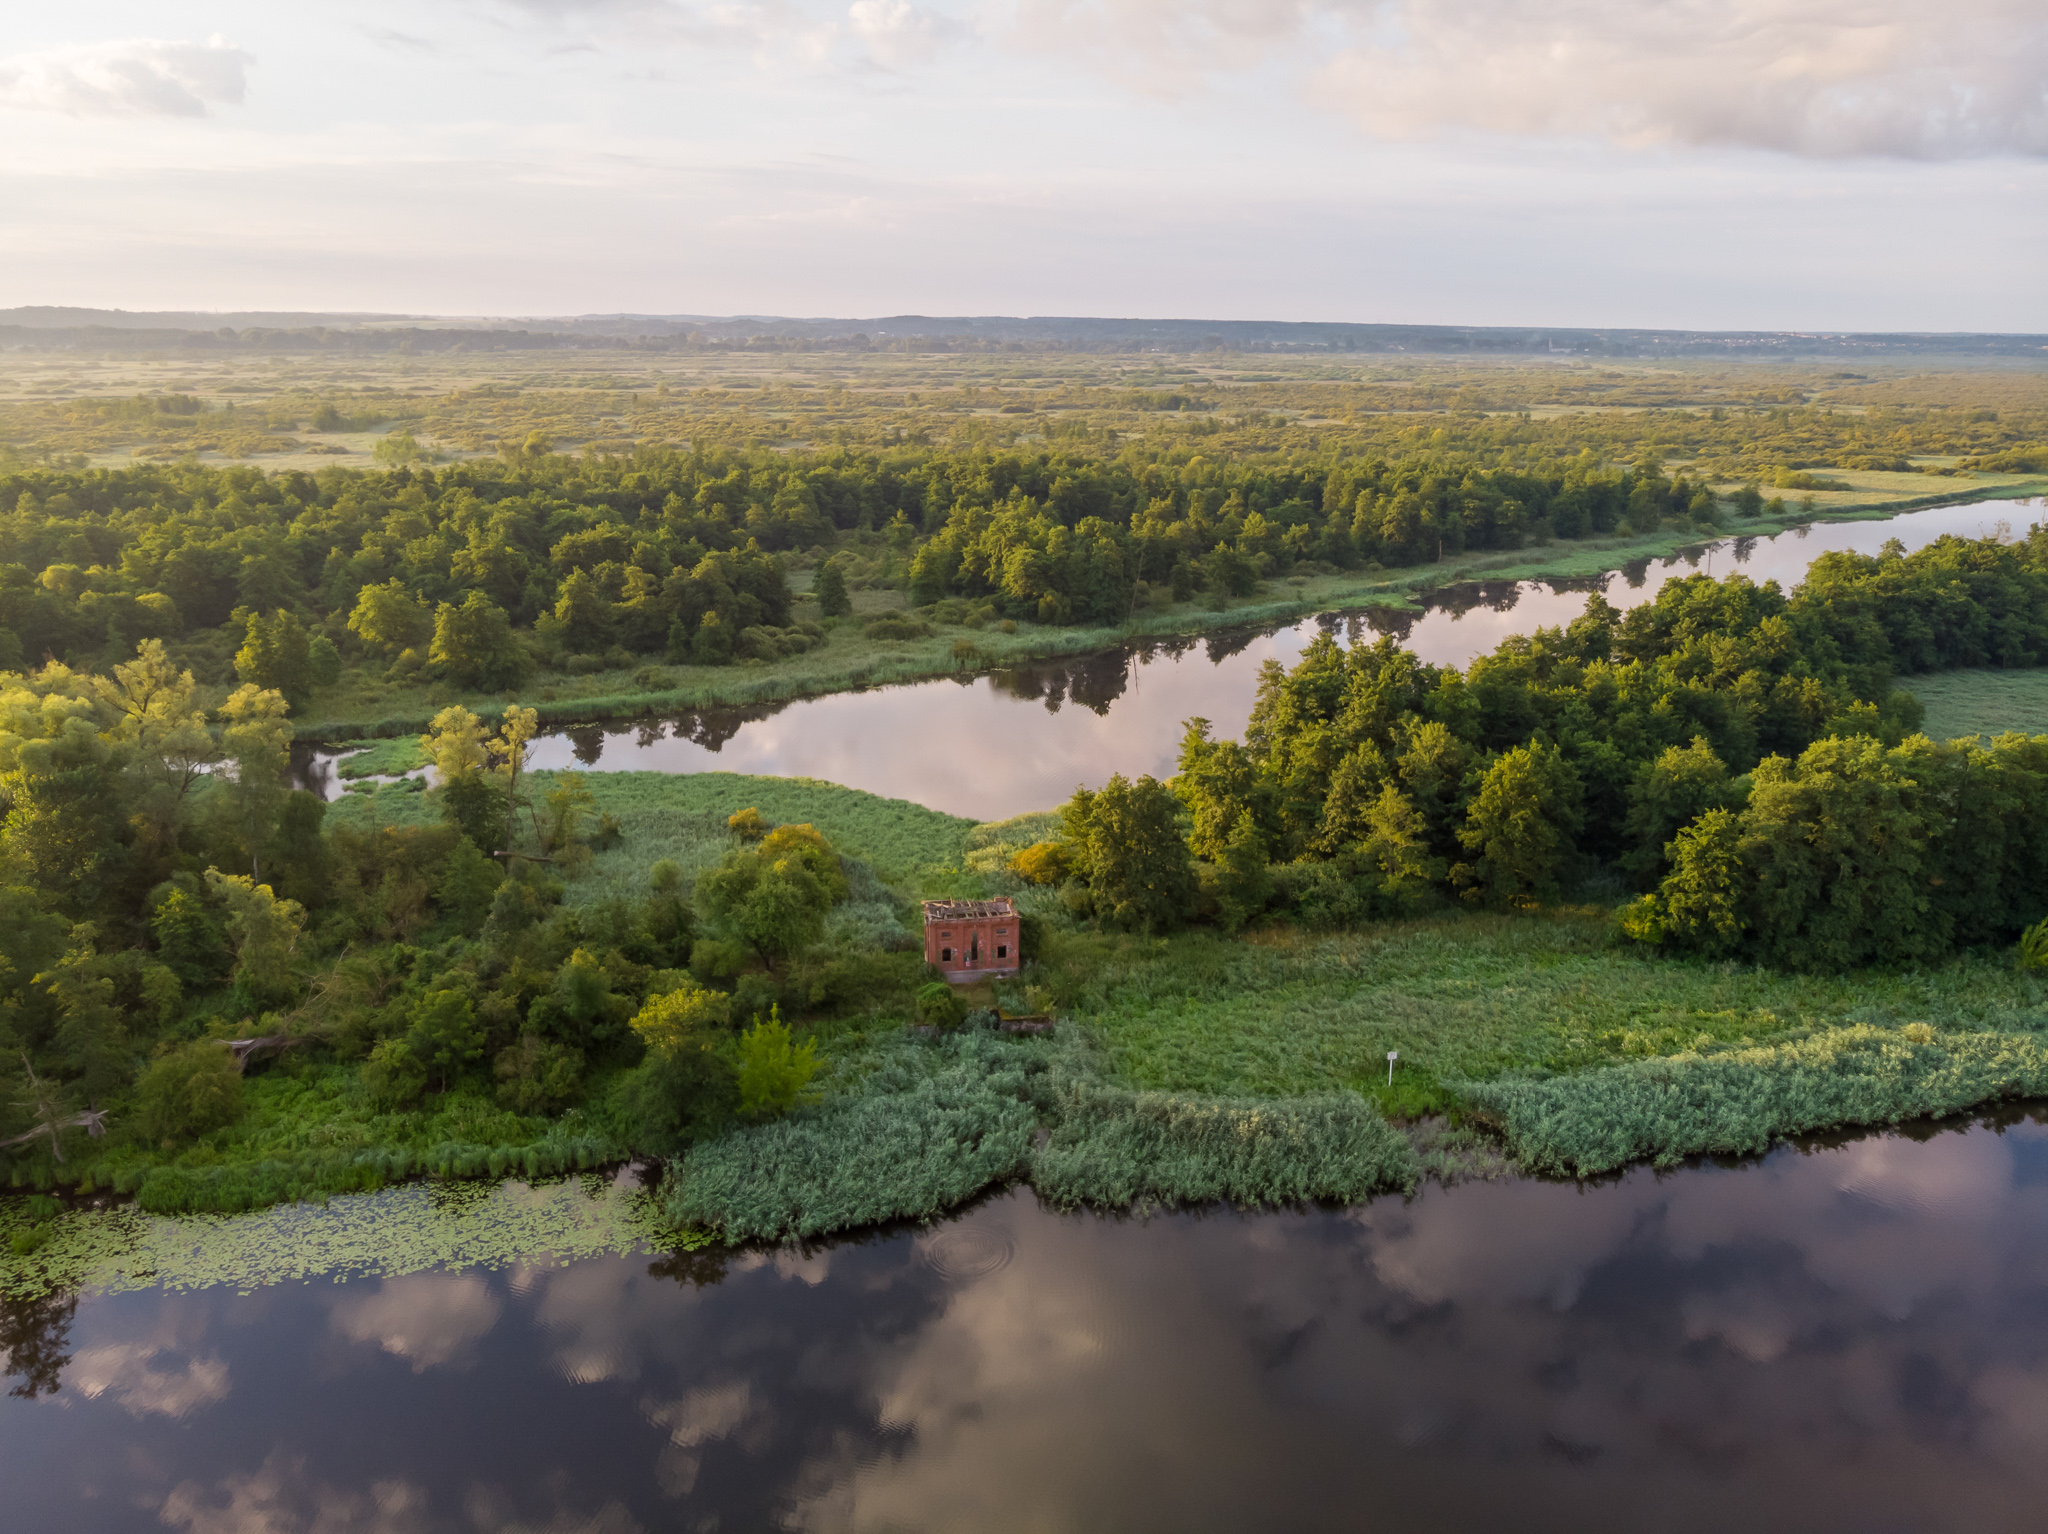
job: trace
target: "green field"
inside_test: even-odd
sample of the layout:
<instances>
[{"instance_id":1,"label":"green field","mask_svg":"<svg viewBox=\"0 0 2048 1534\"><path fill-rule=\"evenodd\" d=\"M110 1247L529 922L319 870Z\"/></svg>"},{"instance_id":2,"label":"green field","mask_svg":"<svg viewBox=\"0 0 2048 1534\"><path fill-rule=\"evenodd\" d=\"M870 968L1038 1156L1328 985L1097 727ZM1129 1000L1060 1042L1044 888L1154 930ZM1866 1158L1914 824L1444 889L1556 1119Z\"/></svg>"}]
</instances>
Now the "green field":
<instances>
[{"instance_id":1,"label":"green field","mask_svg":"<svg viewBox=\"0 0 2048 1534\"><path fill-rule=\"evenodd\" d=\"M1963 959L1934 970L1815 976L1641 955L1613 943L1603 909L1564 909L1531 916L1457 913L1326 937L1284 927L1238 940L1200 932L1161 939L1059 933L1037 979L1089 1030L1120 1080L1137 1087L1231 1094L1289 1095L1346 1087L1386 1097L1386 1052L1401 1053L1389 1106L1436 1106L1453 1100L1441 1082L1489 1078L1510 1069L1563 1072L1774 1038L1850 1023L2001 1030L2048 1027L2041 984L2016 973L2005 956Z\"/></svg>"},{"instance_id":2,"label":"green field","mask_svg":"<svg viewBox=\"0 0 2048 1534\"><path fill-rule=\"evenodd\" d=\"M2048 734L2048 669L2001 670L1971 669L1904 678L1901 684L1921 701L1926 710L1922 728L1932 739L1945 740L1972 734L1989 737L2010 732Z\"/></svg>"},{"instance_id":3,"label":"green field","mask_svg":"<svg viewBox=\"0 0 2048 1534\"><path fill-rule=\"evenodd\" d=\"M977 823L913 804L807 778L762 776L713 771L688 774L649 772L594 772L577 774L592 794L595 812L616 817L622 833L618 846L596 854L567 886L569 904L585 904L615 895L638 897L646 893L648 872L660 859L672 860L687 877L710 865L737 843L725 824L733 813L752 806L770 823L812 823L842 854L870 865L884 882L920 891L943 886L962 869ZM431 797L401 783L343 795L329 807L328 824L353 826L437 824L440 811ZM535 770L521 780L538 803L568 774Z\"/></svg>"}]
</instances>

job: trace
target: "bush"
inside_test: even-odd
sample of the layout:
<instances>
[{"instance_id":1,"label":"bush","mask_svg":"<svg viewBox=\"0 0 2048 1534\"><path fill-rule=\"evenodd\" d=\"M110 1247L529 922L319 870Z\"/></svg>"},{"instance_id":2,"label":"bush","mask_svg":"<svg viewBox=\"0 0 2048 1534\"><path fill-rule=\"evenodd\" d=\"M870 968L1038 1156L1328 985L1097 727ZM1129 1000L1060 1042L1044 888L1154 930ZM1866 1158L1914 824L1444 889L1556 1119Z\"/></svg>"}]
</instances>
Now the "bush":
<instances>
[{"instance_id":1,"label":"bush","mask_svg":"<svg viewBox=\"0 0 2048 1534\"><path fill-rule=\"evenodd\" d=\"M756 1121L780 1117L804 1100L809 1084L820 1068L812 1041L796 1046L776 1006L766 1021L760 1021L740 1035L735 1052L735 1070L741 1117Z\"/></svg>"},{"instance_id":2,"label":"bush","mask_svg":"<svg viewBox=\"0 0 2048 1534\"><path fill-rule=\"evenodd\" d=\"M2048 973L2048 918L2023 931L2018 945L2016 956L2018 966L2023 972Z\"/></svg>"},{"instance_id":3,"label":"bush","mask_svg":"<svg viewBox=\"0 0 2048 1534\"><path fill-rule=\"evenodd\" d=\"M208 1040L184 1045L158 1058L142 1076L137 1089L137 1123L145 1138L165 1145L199 1137L237 1121L243 1109L243 1079L240 1065L224 1041Z\"/></svg>"},{"instance_id":4,"label":"bush","mask_svg":"<svg viewBox=\"0 0 2048 1534\"><path fill-rule=\"evenodd\" d=\"M949 984L943 981L932 981L920 987L916 995L916 1007L919 1020L928 1026L944 1029L956 1028L964 1018L966 1009L964 1003Z\"/></svg>"},{"instance_id":5,"label":"bush","mask_svg":"<svg viewBox=\"0 0 2048 1534\"><path fill-rule=\"evenodd\" d=\"M584 1060L581 1052L570 1046L544 1039L528 1030L514 1044L499 1052L494 1063L499 1102L513 1111L525 1115L553 1114L572 1101L581 1089Z\"/></svg>"},{"instance_id":6,"label":"bush","mask_svg":"<svg viewBox=\"0 0 2048 1534\"><path fill-rule=\"evenodd\" d=\"M864 626L864 633L871 639L887 641L902 641L928 637L932 631L929 625L919 620L895 613L884 613L869 619Z\"/></svg>"},{"instance_id":7,"label":"bush","mask_svg":"<svg viewBox=\"0 0 2048 1534\"><path fill-rule=\"evenodd\" d=\"M1030 884L1056 886L1065 882L1071 872L1071 864L1065 845L1058 841L1044 841L1025 848L1011 859L1009 866L1012 873Z\"/></svg>"},{"instance_id":8,"label":"bush","mask_svg":"<svg viewBox=\"0 0 2048 1534\"><path fill-rule=\"evenodd\" d=\"M426 1090L429 1074L427 1066L419 1060L405 1038L384 1039L374 1047L362 1068L363 1081L374 1102L381 1108L388 1110L402 1107L416 1100Z\"/></svg>"}]
</instances>

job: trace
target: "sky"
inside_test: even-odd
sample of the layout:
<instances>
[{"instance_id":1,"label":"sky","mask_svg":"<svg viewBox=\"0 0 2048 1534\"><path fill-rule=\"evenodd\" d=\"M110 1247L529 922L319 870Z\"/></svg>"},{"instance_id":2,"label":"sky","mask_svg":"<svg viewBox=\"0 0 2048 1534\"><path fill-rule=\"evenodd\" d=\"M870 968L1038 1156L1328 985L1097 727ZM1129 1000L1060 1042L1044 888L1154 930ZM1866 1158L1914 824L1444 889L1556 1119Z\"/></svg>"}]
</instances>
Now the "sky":
<instances>
[{"instance_id":1,"label":"sky","mask_svg":"<svg viewBox=\"0 0 2048 1534\"><path fill-rule=\"evenodd\" d=\"M2048 13L2042 0L839 0L73 0L5 7L0 46L0 305L332 310L516 316L612 312L793 315L1052 314L1466 324L2048 331Z\"/></svg>"}]
</instances>

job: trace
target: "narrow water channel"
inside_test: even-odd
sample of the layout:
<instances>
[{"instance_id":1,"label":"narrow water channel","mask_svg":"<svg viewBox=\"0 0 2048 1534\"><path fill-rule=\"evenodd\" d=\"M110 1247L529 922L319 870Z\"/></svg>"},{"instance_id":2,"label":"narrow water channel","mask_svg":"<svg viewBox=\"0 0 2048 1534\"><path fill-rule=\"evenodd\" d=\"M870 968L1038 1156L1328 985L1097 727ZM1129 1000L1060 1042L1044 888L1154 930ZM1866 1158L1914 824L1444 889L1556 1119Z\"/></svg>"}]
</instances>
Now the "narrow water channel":
<instances>
[{"instance_id":1,"label":"narrow water channel","mask_svg":"<svg viewBox=\"0 0 2048 1534\"><path fill-rule=\"evenodd\" d=\"M708 709L664 720L621 721L556 732L534 742L532 761L542 768L693 772L711 770L814 777L977 819L997 819L1054 806L1080 785L1098 786L1112 773L1172 773L1185 720L1206 716L1221 735L1235 736L1248 717L1264 661L1291 662L1320 631L1355 639L1388 634L1429 662L1462 666L1508 637L1572 621L1595 589L1620 609L1649 601L1669 578L1739 570L1755 579L1796 585L1817 555L1841 549L1874 554L1893 538L1913 550L1947 533L1978 538L2005 527L2021 533L2044 514L2042 501L1996 501L1929 509L1882 521L1812 524L1765 538L1734 538L1584 580L1473 582L1435 593L1424 608L1323 615L1272 631L1239 630L1137 645L995 674L888 687L750 708ZM331 796L344 787L318 758L303 779Z\"/></svg>"},{"instance_id":2,"label":"narrow water channel","mask_svg":"<svg viewBox=\"0 0 2048 1534\"><path fill-rule=\"evenodd\" d=\"M1782 1148L1760 1160L1570 1186L1513 1179L1332 1210L1114 1218L1054 1213L1015 1190L939 1224L774 1254L620 1255L375 1277L63 1297L0 1309L14 1395L0 1400L0 1473L7 1529L215 1534L639 1534L659 1530L1453 1531L2016 1530L2037 1528L2048 1499L2048 1126L2010 1111L1956 1125ZM474 1199L448 1217L491 1219Z\"/></svg>"}]
</instances>

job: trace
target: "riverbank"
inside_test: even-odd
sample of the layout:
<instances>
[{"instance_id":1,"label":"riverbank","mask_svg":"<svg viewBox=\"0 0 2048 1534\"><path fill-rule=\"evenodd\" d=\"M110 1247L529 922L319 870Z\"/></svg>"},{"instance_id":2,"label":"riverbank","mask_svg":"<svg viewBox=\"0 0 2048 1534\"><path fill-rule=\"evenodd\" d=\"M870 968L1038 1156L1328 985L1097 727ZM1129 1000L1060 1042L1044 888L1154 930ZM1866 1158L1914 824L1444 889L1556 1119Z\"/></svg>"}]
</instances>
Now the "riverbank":
<instances>
[{"instance_id":1,"label":"riverbank","mask_svg":"<svg viewBox=\"0 0 2048 1534\"><path fill-rule=\"evenodd\" d=\"M442 707L458 703L491 720L512 702L535 708L543 724L555 727L692 711L747 711L835 693L1013 669L1128 646L1182 642L1222 631L1279 627L1318 613L1416 606L1416 597L1467 581L1578 580L1703 545L1701 530L1689 528L1638 538L1597 538L1513 551L1479 551L1408 569L1293 577L1265 583L1259 595L1218 606L1207 598L1144 611L1120 626L1074 627L930 624L931 634L911 639L871 639L855 621L826 623L824 644L783 660L709 667L642 662L584 673L543 672L515 693L466 690L443 684L386 681L375 671L350 665L337 685L316 696L294 722L299 741L321 744L417 734ZM1982 476L1961 487L1914 496L1820 493L1813 513L1759 518L1718 530L1705 537L1764 537L1814 522L1874 521L1933 507L2048 494L2048 477ZM902 601L902 593L864 593L863 609L880 612ZM1908 475L1850 476L1898 481Z\"/></svg>"},{"instance_id":2,"label":"riverbank","mask_svg":"<svg viewBox=\"0 0 2048 1534\"><path fill-rule=\"evenodd\" d=\"M812 988L794 968L778 981L788 1015L824 1061L818 1100L773 1123L732 1130L678 1160L661 1195L670 1225L716 1241L785 1240L901 1218L928 1219L992 1186L1025 1181L1056 1203L1107 1208L1357 1199L1510 1164L1555 1175L1588 1176L1636 1161L1755 1150L1791 1133L1949 1113L2006 1096L2048 1094L2048 987L1992 952L1921 970L1802 976L1652 955L1615 941L1610 910L1594 903L1505 916L1457 909L1330 934L1278 922L1235 937L1200 928L1160 937L1098 932L1073 920L1052 892L1021 884L1005 867L1011 853L1051 832L1049 814L986 825L808 779L589 773L581 779L621 835L567 880L561 942L619 929L664 861L685 881L736 845L725 819L751 806L773 821L809 821L868 869L861 942L875 949L854 989ZM544 1177L621 1165L636 1149L610 1107L612 1074L598 1073L566 1113L515 1113L473 1078L402 1109L379 1105L356 1065L317 1046L251 1072L242 1119L179 1149L141 1144L127 1130L15 1186L59 1187L71 1200L130 1196L151 1215L248 1209L407 1182ZM980 998L1013 1013L1054 1013L1059 1025L1043 1037L1011 1037L982 1023L928 1040L912 1033L920 966L914 901L932 895L1012 895L1033 920L1035 950L1023 975ZM335 806L339 824L402 830L436 823L439 809L421 794L388 785ZM432 931L410 939L407 963L447 964L456 950ZM35 1259L42 1221L16 1219L9 1238L19 1259Z\"/></svg>"}]
</instances>

